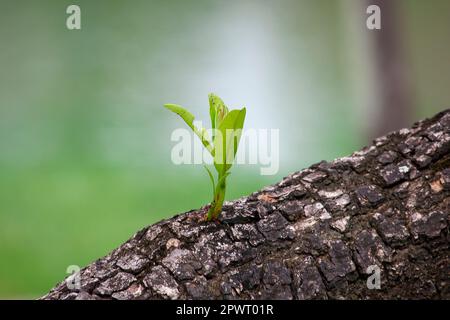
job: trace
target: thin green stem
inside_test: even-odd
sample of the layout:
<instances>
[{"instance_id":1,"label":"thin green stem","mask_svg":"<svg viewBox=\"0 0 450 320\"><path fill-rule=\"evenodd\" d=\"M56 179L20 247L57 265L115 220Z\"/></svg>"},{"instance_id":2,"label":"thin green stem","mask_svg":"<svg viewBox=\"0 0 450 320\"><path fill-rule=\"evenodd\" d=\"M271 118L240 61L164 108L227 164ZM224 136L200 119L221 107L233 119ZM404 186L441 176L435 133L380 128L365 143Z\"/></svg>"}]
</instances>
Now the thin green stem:
<instances>
[{"instance_id":1,"label":"thin green stem","mask_svg":"<svg viewBox=\"0 0 450 320\"><path fill-rule=\"evenodd\" d=\"M229 173L222 174L219 172L218 182L215 189L214 198L207 214L206 220L209 221L217 219L220 214L222 210L223 204L225 198L226 186L226 177L227 177Z\"/></svg>"}]
</instances>

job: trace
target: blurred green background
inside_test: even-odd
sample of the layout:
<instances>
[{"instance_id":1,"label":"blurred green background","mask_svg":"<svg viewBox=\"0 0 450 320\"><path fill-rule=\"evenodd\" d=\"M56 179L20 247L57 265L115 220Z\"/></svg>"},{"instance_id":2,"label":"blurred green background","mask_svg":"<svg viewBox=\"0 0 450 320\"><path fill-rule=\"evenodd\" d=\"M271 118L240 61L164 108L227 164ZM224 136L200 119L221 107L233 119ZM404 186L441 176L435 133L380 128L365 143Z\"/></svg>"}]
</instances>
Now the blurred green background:
<instances>
[{"instance_id":1,"label":"blurred green background","mask_svg":"<svg viewBox=\"0 0 450 320\"><path fill-rule=\"evenodd\" d=\"M382 32L397 32L400 49L392 49L399 59L397 64L407 80L405 95L408 101L401 110L388 99L383 100L383 85L391 83L377 62L384 42L376 42L377 31L368 31L365 24L367 4L360 0L282 1L253 0L155 1L24 1L0 0L0 298L38 298L65 277L68 265L85 265L106 254L144 226L208 203L211 197L209 181L201 165L173 165L170 159L170 133L182 125L181 121L161 106L170 101L188 107L201 119L208 120L207 93L218 93L230 107L247 106L247 128L280 128L280 170L275 176L261 176L257 165L238 165L229 178L228 199L243 196L322 159L329 160L346 155L370 142L375 132L382 132L391 111L398 114L391 130L449 107L450 53L450 1L396 1L395 26ZM66 27L66 8L70 3L81 6L82 30L69 31Z\"/></svg>"}]
</instances>

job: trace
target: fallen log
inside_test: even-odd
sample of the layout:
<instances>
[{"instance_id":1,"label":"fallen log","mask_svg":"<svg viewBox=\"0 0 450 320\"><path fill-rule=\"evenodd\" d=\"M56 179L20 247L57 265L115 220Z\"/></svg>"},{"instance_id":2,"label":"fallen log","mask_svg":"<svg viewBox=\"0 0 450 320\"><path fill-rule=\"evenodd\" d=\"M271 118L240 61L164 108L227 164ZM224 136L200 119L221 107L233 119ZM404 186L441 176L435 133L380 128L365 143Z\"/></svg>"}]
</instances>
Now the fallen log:
<instances>
[{"instance_id":1,"label":"fallen log","mask_svg":"<svg viewBox=\"0 0 450 320\"><path fill-rule=\"evenodd\" d=\"M410 129L403 129L374 140L373 144L349 156L329 162L321 162L288 176L278 183L235 201L225 203L220 223L198 221L206 212L206 207L175 216L140 230L130 239L108 255L96 261L56 286L41 299L408 299L450 299L449 228L450 196L450 110L446 110L429 119L418 122ZM78 277L79 286L73 286L74 277Z\"/></svg>"}]
</instances>

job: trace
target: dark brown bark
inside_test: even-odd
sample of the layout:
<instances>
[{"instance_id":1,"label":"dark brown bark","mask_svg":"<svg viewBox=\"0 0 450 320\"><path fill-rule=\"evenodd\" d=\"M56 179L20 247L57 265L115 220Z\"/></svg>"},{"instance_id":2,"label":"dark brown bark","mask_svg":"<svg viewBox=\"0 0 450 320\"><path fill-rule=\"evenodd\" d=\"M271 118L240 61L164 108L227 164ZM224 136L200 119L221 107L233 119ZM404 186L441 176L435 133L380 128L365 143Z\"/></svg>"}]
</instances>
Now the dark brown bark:
<instances>
[{"instance_id":1,"label":"dark brown bark","mask_svg":"<svg viewBox=\"0 0 450 320\"><path fill-rule=\"evenodd\" d=\"M430 119L419 122L410 129L401 130L375 140L372 145L350 156L330 162L321 162L285 178L279 183L232 202L226 203L220 223L197 221L206 213L205 208L188 212L145 228L110 254L81 270L81 289L70 290L64 280L42 299L261 299L304 299L429 298L450 298L449 231L450 187L450 109ZM377 265L381 271L381 289L367 289L368 266Z\"/></svg>"}]
</instances>

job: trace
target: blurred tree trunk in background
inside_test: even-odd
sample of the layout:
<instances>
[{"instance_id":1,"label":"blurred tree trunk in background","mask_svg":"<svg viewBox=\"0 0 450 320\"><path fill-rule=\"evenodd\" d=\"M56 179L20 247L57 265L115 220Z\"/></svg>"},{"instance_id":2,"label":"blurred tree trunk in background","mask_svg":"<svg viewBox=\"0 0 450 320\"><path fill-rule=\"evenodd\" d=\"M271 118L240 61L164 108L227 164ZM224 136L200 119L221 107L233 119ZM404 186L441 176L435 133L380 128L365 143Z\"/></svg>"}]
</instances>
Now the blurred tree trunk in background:
<instances>
[{"instance_id":1,"label":"blurred tree trunk in background","mask_svg":"<svg viewBox=\"0 0 450 320\"><path fill-rule=\"evenodd\" d=\"M402 35L400 3L398 1L380 0L366 0L367 6L372 5L378 5L381 10L381 30L374 30L369 33L376 35L372 37L375 61L375 79L378 89L380 108L376 113L375 123L371 132L369 132L370 138L376 137L391 131L406 127L414 114L413 99L409 79L409 71L407 59L404 49L403 42L404 38Z\"/></svg>"}]
</instances>

